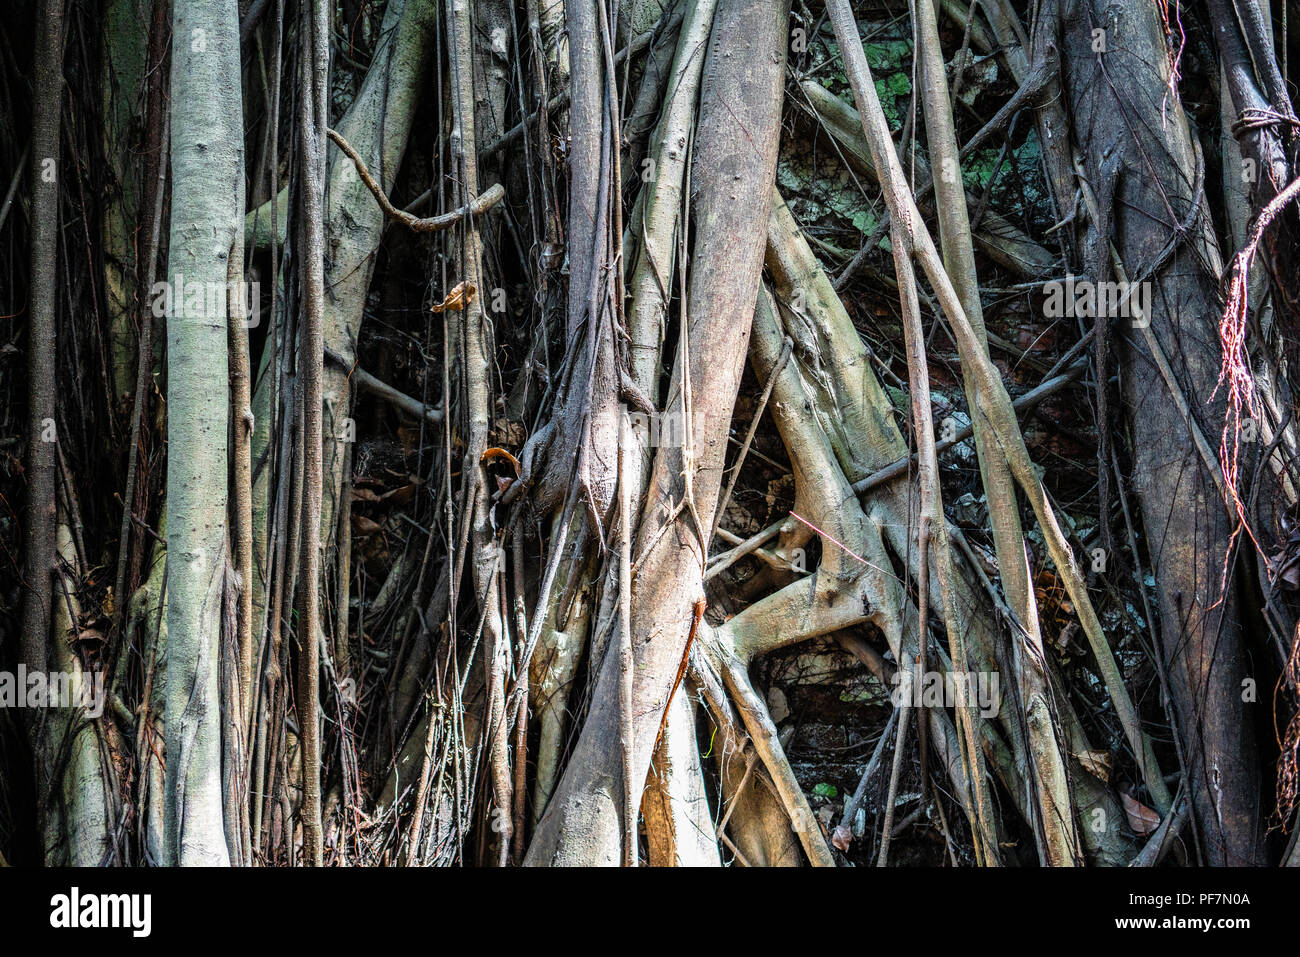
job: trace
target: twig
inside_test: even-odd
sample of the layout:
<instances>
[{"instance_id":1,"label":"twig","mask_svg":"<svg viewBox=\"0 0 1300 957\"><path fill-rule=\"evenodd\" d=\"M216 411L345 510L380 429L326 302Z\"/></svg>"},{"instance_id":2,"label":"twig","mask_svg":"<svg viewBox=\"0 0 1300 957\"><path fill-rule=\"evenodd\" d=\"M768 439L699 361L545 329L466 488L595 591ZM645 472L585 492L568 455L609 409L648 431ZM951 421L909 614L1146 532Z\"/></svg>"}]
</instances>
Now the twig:
<instances>
[{"instance_id":1,"label":"twig","mask_svg":"<svg viewBox=\"0 0 1300 957\"><path fill-rule=\"evenodd\" d=\"M362 158L340 134L332 129L326 129L327 135L353 162L362 181L372 193L387 216L400 222L415 232L432 232L445 230L462 223L467 216L480 216L504 199L504 189L499 183L494 185L462 207L434 217L420 218L394 206L374 178Z\"/></svg>"},{"instance_id":2,"label":"twig","mask_svg":"<svg viewBox=\"0 0 1300 957\"><path fill-rule=\"evenodd\" d=\"M1025 412L1074 381L1083 369L1079 369L1050 378L1012 403L1017 414ZM914 454L901 458L854 483L853 490L860 495L907 474L917 458ZM950 438L936 443L936 453L941 454L972 437L974 429L973 424L967 424Z\"/></svg>"},{"instance_id":3,"label":"twig","mask_svg":"<svg viewBox=\"0 0 1300 957\"><path fill-rule=\"evenodd\" d=\"M350 379L360 389L385 400L400 410L416 418L425 418L433 424L440 424L443 420L443 409L430 407L375 377L341 354L327 347L323 350L325 357L334 364L349 371Z\"/></svg>"},{"instance_id":4,"label":"twig","mask_svg":"<svg viewBox=\"0 0 1300 957\"><path fill-rule=\"evenodd\" d=\"M718 537L728 539L737 538L736 547L715 557L708 566L703 579L707 581L719 574L747 555L763 551L762 546L780 533L785 523L782 519L747 539L740 540L724 529L720 528L715 531Z\"/></svg>"},{"instance_id":5,"label":"twig","mask_svg":"<svg viewBox=\"0 0 1300 957\"><path fill-rule=\"evenodd\" d=\"M0 205L0 227L2 227L10 209L20 181L25 168L30 147L29 141L19 160L4 200Z\"/></svg>"},{"instance_id":6,"label":"twig","mask_svg":"<svg viewBox=\"0 0 1300 957\"><path fill-rule=\"evenodd\" d=\"M847 849L852 834L851 827L853 817L865 798L866 790L879 765L887 743L899 717L899 710L895 709L891 714L886 726L881 733L871 756L850 799L845 805L840 822L833 835L833 843L843 841L843 849Z\"/></svg>"},{"instance_id":7,"label":"twig","mask_svg":"<svg viewBox=\"0 0 1300 957\"><path fill-rule=\"evenodd\" d=\"M1192 803L1181 793L1175 800L1173 811L1166 815L1159 826L1142 849L1129 864L1130 867L1153 867L1158 865L1172 845L1170 840L1178 836L1190 813Z\"/></svg>"},{"instance_id":8,"label":"twig","mask_svg":"<svg viewBox=\"0 0 1300 957\"><path fill-rule=\"evenodd\" d=\"M888 863L888 854L892 837L894 805L897 799L897 792L901 775L901 768L906 749L907 733L911 708L910 704L904 703L896 714L901 713L898 725L889 786L885 809L885 814L877 863L877 867L885 867Z\"/></svg>"}]
</instances>

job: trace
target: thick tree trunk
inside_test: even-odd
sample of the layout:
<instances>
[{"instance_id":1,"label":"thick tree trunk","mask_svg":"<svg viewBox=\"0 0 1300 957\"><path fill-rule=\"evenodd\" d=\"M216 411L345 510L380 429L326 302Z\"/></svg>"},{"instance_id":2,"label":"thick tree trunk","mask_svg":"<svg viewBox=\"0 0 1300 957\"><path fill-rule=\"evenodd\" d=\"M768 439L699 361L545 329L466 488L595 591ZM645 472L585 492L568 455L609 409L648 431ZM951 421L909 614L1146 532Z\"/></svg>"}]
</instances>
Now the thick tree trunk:
<instances>
[{"instance_id":1,"label":"thick tree trunk","mask_svg":"<svg viewBox=\"0 0 1300 957\"><path fill-rule=\"evenodd\" d=\"M1133 481L1157 584L1164 656L1201 838L1209 863L1239 865L1262 861L1261 804L1252 710L1243 700L1243 681L1249 676L1237 595L1222 588L1230 567L1229 538L1234 530L1213 469L1198 452L1193 429L1217 436L1224 413L1222 398L1208 405L1219 375L1217 274L1204 266L1220 262L1201 194L1193 194L1193 185L1202 182L1202 164L1177 96L1169 90L1169 56L1154 6L1120 9L1111 4L1079 2L1063 10L1064 84L1075 126L1074 134L1092 184L1100 184L1117 157L1115 248L1128 276L1152 283L1150 340L1141 332L1141 320L1116 324L1126 409L1133 432ZM1179 390L1190 405L1194 426L1179 411L1171 390ZM1094 52L1095 29L1105 30L1105 53ZM1166 357L1173 381L1162 375L1156 350Z\"/></svg>"},{"instance_id":2,"label":"thick tree trunk","mask_svg":"<svg viewBox=\"0 0 1300 957\"><path fill-rule=\"evenodd\" d=\"M226 282L232 245L239 241L243 198L243 117L239 78L238 6L235 0L173 0L172 103L185 117L171 128L172 201L169 264L172 300L167 326L168 450L167 708L167 745L164 862L173 865L224 865L229 863L222 799L222 706L218 688L219 641L227 582L227 463L228 395Z\"/></svg>"},{"instance_id":3,"label":"thick tree trunk","mask_svg":"<svg viewBox=\"0 0 1300 957\"><path fill-rule=\"evenodd\" d=\"M697 234L684 333L666 406L670 411L683 410L684 446L659 448L637 537L631 623L634 656L633 733L630 743L632 787L642 789L661 724L702 608L702 575L720 487L721 468L758 288L777 149L788 12L784 4L752 0L720 0L704 69L699 122L691 172L692 194L691 218ZM526 864L618 863L623 826L616 655L607 655L601 666L591 709L568 767L530 845Z\"/></svg>"},{"instance_id":4,"label":"thick tree trunk","mask_svg":"<svg viewBox=\"0 0 1300 957\"><path fill-rule=\"evenodd\" d=\"M23 529L26 546L22 575L24 588L21 630L18 640L18 661L35 672L46 668L56 592L54 575L58 430L56 419L56 355L59 345L56 326L57 277L59 262L60 139L63 91L63 0L44 0L37 14L35 105L31 157L32 202L31 206L30 313L27 340L26 502ZM52 729L44 716L29 715L26 726L35 756L34 775L37 794L44 798L54 786L56 762ZM46 835L56 822L41 803L37 815L38 828ZM47 836L44 851L47 860L58 860L56 848Z\"/></svg>"},{"instance_id":5,"label":"thick tree trunk","mask_svg":"<svg viewBox=\"0 0 1300 957\"><path fill-rule=\"evenodd\" d=\"M33 182L30 292L31 318L28 333L27 511L24 531L27 544L24 577L26 589L19 657L30 669L44 669L52 609L57 445L55 360L58 344L55 324L56 280L58 268L59 179L61 110L63 87L62 56L62 0L43 0L38 18L36 101L31 174Z\"/></svg>"}]
</instances>

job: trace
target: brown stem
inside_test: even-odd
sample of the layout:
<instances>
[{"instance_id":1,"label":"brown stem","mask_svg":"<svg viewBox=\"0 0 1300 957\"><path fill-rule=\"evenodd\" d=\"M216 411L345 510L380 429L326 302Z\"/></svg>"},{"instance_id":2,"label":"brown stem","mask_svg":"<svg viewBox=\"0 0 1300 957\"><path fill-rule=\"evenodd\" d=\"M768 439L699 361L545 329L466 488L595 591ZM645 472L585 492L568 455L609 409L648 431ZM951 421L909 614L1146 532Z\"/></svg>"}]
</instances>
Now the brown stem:
<instances>
[{"instance_id":1,"label":"brown stem","mask_svg":"<svg viewBox=\"0 0 1300 957\"><path fill-rule=\"evenodd\" d=\"M434 217L419 218L393 205L360 156L340 134L332 129L327 129L326 134L353 162L361 179L374 196L386 215L402 223L415 232L432 232L446 230L460 223L468 216L480 217L504 198L504 189L499 183L492 186L480 195L471 194L474 198L461 208Z\"/></svg>"},{"instance_id":2,"label":"brown stem","mask_svg":"<svg viewBox=\"0 0 1300 957\"><path fill-rule=\"evenodd\" d=\"M298 134L302 158L301 192L303 248L301 254L304 309L300 328L299 363L303 400L303 489L301 524L302 546L302 618L297 699L302 747L303 790L302 815L304 861L315 867L323 864L319 703L319 653L322 630L320 611L322 475L322 396L325 290L323 195L325 174L324 133L327 103L329 16L324 0L314 0L311 9L311 55L303 58Z\"/></svg>"}]
</instances>

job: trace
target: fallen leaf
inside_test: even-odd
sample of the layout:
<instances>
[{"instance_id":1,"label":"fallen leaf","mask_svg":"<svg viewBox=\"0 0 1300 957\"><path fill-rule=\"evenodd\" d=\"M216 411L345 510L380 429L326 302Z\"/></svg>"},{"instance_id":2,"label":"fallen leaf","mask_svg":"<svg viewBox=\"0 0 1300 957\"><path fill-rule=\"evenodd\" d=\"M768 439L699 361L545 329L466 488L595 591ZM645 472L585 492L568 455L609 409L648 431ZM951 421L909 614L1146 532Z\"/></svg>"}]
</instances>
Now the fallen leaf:
<instances>
[{"instance_id":1,"label":"fallen leaf","mask_svg":"<svg viewBox=\"0 0 1300 957\"><path fill-rule=\"evenodd\" d=\"M105 637L103 632L95 628L84 628L79 631L74 640L96 646L104 644Z\"/></svg>"},{"instance_id":2,"label":"fallen leaf","mask_svg":"<svg viewBox=\"0 0 1300 957\"><path fill-rule=\"evenodd\" d=\"M354 514L352 518L353 529L355 534L363 536L373 534L381 529L380 525L372 520L362 515Z\"/></svg>"},{"instance_id":3,"label":"fallen leaf","mask_svg":"<svg viewBox=\"0 0 1300 957\"><path fill-rule=\"evenodd\" d=\"M439 313L447 310L456 311L462 311L465 306L473 302L476 294L476 287L471 283L461 282L449 292L441 302L432 306L432 312Z\"/></svg>"},{"instance_id":4,"label":"fallen leaf","mask_svg":"<svg viewBox=\"0 0 1300 957\"><path fill-rule=\"evenodd\" d=\"M1146 835L1156 830L1159 826L1161 819L1158 813L1125 793L1120 793L1124 809L1130 825L1135 834Z\"/></svg>"},{"instance_id":5,"label":"fallen leaf","mask_svg":"<svg viewBox=\"0 0 1300 957\"><path fill-rule=\"evenodd\" d=\"M837 825L833 832L831 840L832 845L838 849L847 852L851 844L852 838L852 833L850 829L841 825Z\"/></svg>"},{"instance_id":6,"label":"fallen leaf","mask_svg":"<svg viewBox=\"0 0 1300 957\"><path fill-rule=\"evenodd\" d=\"M404 505L409 503L414 497L416 487L412 482L386 491L380 498L380 500L392 504Z\"/></svg>"},{"instance_id":7,"label":"fallen leaf","mask_svg":"<svg viewBox=\"0 0 1300 957\"><path fill-rule=\"evenodd\" d=\"M1112 762L1110 753L1106 751L1085 751L1074 755L1080 764L1086 771L1104 782L1109 783L1111 774Z\"/></svg>"},{"instance_id":8,"label":"fallen leaf","mask_svg":"<svg viewBox=\"0 0 1300 957\"><path fill-rule=\"evenodd\" d=\"M421 438L421 428L417 426L400 425L397 429L397 435L404 451L408 455L413 454Z\"/></svg>"},{"instance_id":9,"label":"fallen leaf","mask_svg":"<svg viewBox=\"0 0 1300 957\"><path fill-rule=\"evenodd\" d=\"M498 417L493 423L489 439L498 445L508 445L516 447L523 446L527 438L527 431L522 423L511 421L504 417Z\"/></svg>"},{"instance_id":10,"label":"fallen leaf","mask_svg":"<svg viewBox=\"0 0 1300 957\"><path fill-rule=\"evenodd\" d=\"M484 464L499 459L504 459L508 461L513 468L516 478L522 477L522 468L520 462L510 452L498 447L494 447L486 450L482 455L480 461Z\"/></svg>"}]
</instances>

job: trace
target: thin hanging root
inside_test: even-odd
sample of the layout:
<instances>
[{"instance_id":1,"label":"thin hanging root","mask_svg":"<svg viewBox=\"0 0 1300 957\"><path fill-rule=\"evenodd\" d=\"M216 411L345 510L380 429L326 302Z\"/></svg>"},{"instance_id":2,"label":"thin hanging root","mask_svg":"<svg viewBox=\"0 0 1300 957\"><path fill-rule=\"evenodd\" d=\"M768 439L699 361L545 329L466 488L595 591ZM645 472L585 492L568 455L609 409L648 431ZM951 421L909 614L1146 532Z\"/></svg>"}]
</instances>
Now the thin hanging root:
<instances>
[{"instance_id":1,"label":"thin hanging root","mask_svg":"<svg viewBox=\"0 0 1300 957\"><path fill-rule=\"evenodd\" d=\"M1034 510L1050 554L1074 606L1119 719L1156 807L1163 814L1169 812L1170 796L1150 742L1145 733L1092 603L1069 543L1061 529L1024 442L999 373L986 356L980 354L976 337L944 269L933 240L918 212L894 147L848 0L826 0L828 10L887 203L907 252L918 258L957 337L972 356L971 369L978 395L978 414L987 417L994 437Z\"/></svg>"},{"instance_id":2,"label":"thin hanging root","mask_svg":"<svg viewBox=\"0 0 1300 957\"><path fill-rule=\"evenodd\" d=\"M901 717L897 724L896 738L889 785L885 807L885 813L877 862L877 867L886 867L888 863L888 854L893 831L893 820L902 766L906 750L908 728L910 724L911 706L905 703L900 709Z\"/></svg>"},{"instance_id":3,"label":"thin hanging root","mask_svg":"<svg viewBox=\"0 0 1300 957\"><path fill-rule=\"evenodd\" d=\"M627 331L630 341L628 364L633 385L645 396L658 396L658 371L662 362L663 339L677 258L676 235L682 216L683 193L704 58L717 0L695 0L687 4L658 125L654 131L650 146L654 159L655 179L640 192L628 232L639 241L629 247L629 291L631 301L627 316Z\"/></svg>"},{"instance_id":4,"label":"thin hanging root","mask_svg":"<svg viewBox=\"0 0 1300 957\"><path fill-rule=\"evenodd\" d=\"M920 503L918 538L920 556L918 640L923 646L928 640L925 585L928 568L926 552L931 532L935 541L935 562L943 604L944 619L954 662L960 675L970 674L965 635L955 613L956 601L952 586L953 571L940 490L932 420L928 400L930 393L926 351L914 273L905 249L897 220L890 229L902 306L915 432L918 444ZM992 835L990 800L981 752L975 739L975 716L964 681L958 681L956 710L979 827L972 829L977 860L988 866L998 863L996 845L989 842ZM881 865L886 861L889 836L888 826L882 842ZM905 714L899 730L899 748L904 745L907 723ZM895 755L895 778L899 755Z\"/></svg>"},{"instance_id":5,"label":"thin hanging root","mask_svg":"<svg viewBox=\"0 0 1300 957\"><path fill-rule=\"evenodd\" d=\"M898 660L913 660L917 647L915 635L907 639L902 592L884 549L879 524L867 518L848 484L826 433L802 412L810 399L798 365L787 364L777 376L772 413L796 473L796 499L822 535L846 546L824 552L813 592L805 581L794 583L743 610L706 639L709 652L720 655L719 671L744 673L744 666L756 656L804 639L837 632L870 619L880 627ZM774 367L782 350L782 337L774 303L764 287L756 309L750 359L760 378ZM959 794L965 795L966 770L949 764ZM996 848L993 825L985 816L984 830L989 844ZM963 801L973 822L979 820L972 803ZM935 744L942 751L948 739L941 731Z\"/></svg>"},{"instance_id":6,"label":"thin hanging root","mask_svg":"<svg viewBox=\"0 0 1300 957\"><path fill-rule=\"evenodd\" d=\"M522 137L526 127L535 123L539 116L541 110L536 110L523 121L513 127L496 140L486 146L482 151L484 157L497 153ZM660 31L660 25L656 26L636 36L629 45L618 51L614 59L616 65L623 63L629 54L634 56L648 48ZM557 112L570 104L570 92L566 89L552 96L547 104L546 110L548 114ZM672 29L682 22L682 14L675 10L666 15L665 29ZM561 7L563 3L558 1L551 3L542 2L543 22L547 11ZM562 72L568 73L567 66L562 68ZM558 34L560 28L555 28Z\"/></svg>"},{"instance_id":7,"label":"thin hanging root","mask_svg":"<svg viewBox=\"0 0 1300 957\"><path fill-rule=\"evenodd\" d=\"M1068 777L1051 704L1051 689L1046 672L1037 603L1031 583L1014 483L1006 462L991 442L986 423L980 416L972 416L980 469L1001 580L1014 620L1012 654L1020 695L1026 709L1025 724L1033 760L1026 770L1037 798L1038 824L1035 834L1043 863L1064 867L1076 863L1078 844L1068 786ZM942 177L935 185L944 260L972 326L981 354L987 356L987 340L964 189L961 184ZM923 95L929 151L935 164L944 168L961 160L934 9L926 3L915 8L915 19L925 76ZM967 397L971 410L978 404L968 384ZM959 350L963 367L969 362L965 348ZM899 265L912 273L910 261L904 258ZM1041 68L1037 74L1045 80L1048 71Z\"/></svg>"},{"instance_id":8,"label":"thin hanging root","mask_svg":"<svg viewBox=\"0 0 1300 957\"><path fill-rule=\"evenodd\" d=\"M639 789L633 777L631 748L633 712L633 660L631 626L631 591L633 582L631 568L632 514L632 495L630 467L628 461L632 438L629 417L624 412L620 417L619 472L620 499L619 602L618 646L619 664L620 732L621 739L624 802L624 866L634 867L637 863L637 836L636 821ZM667 722L667 708L663 719Z\"/></svg>"},{"instance_id":9,"label":"thin hanging root","mask_svg":"<svg viewBox=\"0 0 1300 957\"><path fill-rule=\"evenodd\" d=\"M709 751L715 758L722 788L723 814L713 827L713 834L720 843L733 853L741 866L796 866L802 862L797 839L792 834L789 817L768 774L760 765L760 758L740 720L736 715L716 670L707 659L709 638L707 632L690 659L692 684L707 707L715 728ZM744 767L738 767L743 757Z\"/></svg>"},{"instance_id":10,"label":"thin hanging root","mask_svg":"<svg viewBox=\"0 0 1300 957\"><path fill-rule=\"evenodd\" d=\"M413 808L413 815L408 834L408 847L406 861L406 867L413 867L417 864L420 845L420 837L432 766L433 745L441 718L437 712L431 712L427 722L420 773Z\"/></svg>"},{"instance_id":11,"label":"thin hanging root","mask_svg":"<svg viewBox=\"0 0 1300 957\"><path fill-rule=\"evenodd\" d=\"M793 343L787 335L784 341L781 356L768 379L755 410L747 433L731 469L731 476L721 497L715 515L710 540L715 534L729 503L746 457L751 446L767 406L777 376L790 356Z\"/></svg>"},{"instance_id":12,"label":"thin hanging root","mask_svg":"<svg viewBox=\"0 0 1300 957\"><path fill-rule=\"evenodd\" d=\"M718 629L711 637L710 651L725 649L728 653L727 670L744 674L744 666L754 657L806 638L837 632L869 619L878 624L899 661L915 659L918 646L913 617L905 615L902 593L885 552L878 523L867 518L850 488L825 432L801 412L809 402L808 387L796 364L787 365L779 374L774 389L773 415L795 470L797 501L823 535L846 545L824 552L813 594L805 582L797 582L750 606ZM776 365L781 351L781 333L774 305L765 289L756 311L750 358L760 377ZM949 732L935 726L935 746L940 750L972 822L980 820L972 803L966 799L968 772L950 758L958 748L949 746ZM985 842L996 849L995 826L986 813L984 820ZM941 716L939 712L930 711L931 723Z\"/></svg>"},{"instance_id":13,"label":"thin hanging root","mask_svg":"<svg viewBox=\"0 0 1300 957\"><path fill-rule=\"evenodd\" d=\"M1045 380L1038 386L1015 400L1012 405L1015 412L1022 413L1032 409L1044 400L1077 380L1079 371L1062 373ZM866 477L854 482L853 487L855 492L861 495L887 483L907 475L917 459L913 454L899 459ZM967 424L947 438L936 443L936 453L941 454L971 438L975 430L973 424Z\"/></svg>"},{"instance_id":14,"label":"thin hanging root","mask_svg":"<svg viewBox=\"0 0 1300 957\"><path fill-rule=\"evenodd\" d=\"M303 56L302 73L304 93L300 94L298 129L304 187L300 193L305 247L301 252L305 302L298 346L302 370L303 421L302 574L301 578L303 619L296 702L301 726L303 780L302 817L304 862L317 867L323 866L323 836L321 800L320 647L324 632L321 617L322 548L321 541L323 473L323 374L325 286L324 191L327 164L321 131L325 128L328 109L325 88L329 57L329 22L324 0L314 0L301 26L310 30L310 57Z\"/></svg>"},{"instance_id":15,"label":"thin hanging root","mask_svg":"<svg viewBox=\"0 0 1300 957\"><path fill-rule=\"evenodd\" d=\"M852 823L857 811L865 798L867 788L880 762L889 739L899 719L900 709L894 709L885 727L880 734L872 754L865 767L858 784L849 800L845 802L839 825L833 831L833 843L842 850L846 851L852 838Z\"/></svg>"},{"instance_id":16,"label":"thin hanging root","mask_svg":"<svg viewBox=\"0 0 1300 957\"><path fill-rule=\"evenodd\" d=\"M969 821L976 821L976 816L971 799L958 733L946 711L938 708L924 708L930 742L953 785L954 793ZM1024 763L1018 763L1005 743L997 735L989 721L980 721L981 748L995 773L1006 789L1022 818L1029 820L1029 808L1025 805L1020 770ZM855 635L842 633L835 636L841 647L862 662L882 686L892 687L897 680L897 672L876 651ZM912 616L895 653L897 660L914 658L918 643L914 625L916 618ZM998 846L998 821L993 819L993 846ZM950 663L941 656L940 667L951 672ZM942 815L942 802L935 802Z\"/></svg>"},{"instance_id":17,"label":"thin hanging root","mask_svg":"<svg viewBox=\"0 0 1300 957\"><path fill-rule=\"evenodd\" d=\"M465 360L464 383L469 433L462 468L462 543L459 560L470 556L474 590L482 610L481 628L489 717L484 738L487 745L488 778L498 826L491 828L489 853L497 865L507 864L513 824L511 813L513 778L509 767L508 726L519 701L506 701L506 666L510 650L499 561L501 554L482 458L487 448L491 403L491 334L484 316L482 298L470 295L470 289L485 289L482 242L477 217L462 215L449 257L464 269L461 320ZM446 0L444 23L447 32L453 124L448 148L453 167L459 174L458 196L463 207L472 207L487 195L480 195L474 84L474 15L468 0Z\"/></svg>"},{"instance_id":18,"label":"thin hanging root","mask_svg":"<svg viewBox=\"0 0 1300 957\"><path fill-rule=\"evenodd\" d=\"M756 750L749 749L745 752L746 760L745 768L736 790L741 791L749 781L754 768L758 762L759 758ZM726 827L736 807L736 802L732 801L728 806L717 826L716 834L719 839L725 841L734 852L739 853L726 837Z\"/></svg>"}]
</instances>

